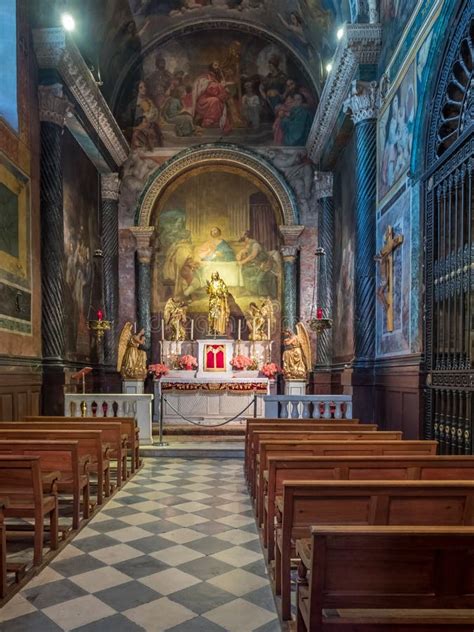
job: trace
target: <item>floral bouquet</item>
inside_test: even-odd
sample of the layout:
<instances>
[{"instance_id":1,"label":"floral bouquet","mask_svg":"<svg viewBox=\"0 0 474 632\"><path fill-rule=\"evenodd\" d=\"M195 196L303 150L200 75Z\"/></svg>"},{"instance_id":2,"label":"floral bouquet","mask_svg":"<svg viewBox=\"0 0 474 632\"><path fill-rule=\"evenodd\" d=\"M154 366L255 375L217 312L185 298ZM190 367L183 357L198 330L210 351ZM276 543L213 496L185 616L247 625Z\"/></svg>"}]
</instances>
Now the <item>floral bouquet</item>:
<instances>
[{"instance_id":1,"label":"floral bouquet","mask_svg":"<svg viewBox=\"0 0 474 632\"><path fill-rule=\"evenodd\" d=\"M235 356L234 356L230 362L231 366L236 370L240 370L251 369L254 364L254 360L246 356L240 354Z\"/></svg>"},{"instance_id":2,"label":"floral bouquet","mask_svg":"<svg viewBox=\"0 0 474 632\"><path fill-rule=\"evenodd\" d=\"M169 368L167 365L158 363L159 364L152 364L148 366L148 371L154 375L154 377L158 379L165 375L169 372Z\"/></svg>"},{"instance_id":3,"label":"floral bouquet","mask_svg":"<svg viewBox=\"0 0 474 632\"><path fill-rule=\"evenodd\" d=\"M178 361L178 365L179 369L188 370L192 370L197 368L197 358L191 355L187 354L179 357Z\"/></svg>"},{"instance_id":4,"label":"floral bouquet","mask_svg":"<svg viewBox=\"0 0 474 632\"><path fill-rule=\"evenodd\" d=\"M263 365L261 369L261 373L266 377L270 379L274 379L277 374L281 372L281 368L279 366L272 362L268 362Z\"/></svg>"}]
</instances>

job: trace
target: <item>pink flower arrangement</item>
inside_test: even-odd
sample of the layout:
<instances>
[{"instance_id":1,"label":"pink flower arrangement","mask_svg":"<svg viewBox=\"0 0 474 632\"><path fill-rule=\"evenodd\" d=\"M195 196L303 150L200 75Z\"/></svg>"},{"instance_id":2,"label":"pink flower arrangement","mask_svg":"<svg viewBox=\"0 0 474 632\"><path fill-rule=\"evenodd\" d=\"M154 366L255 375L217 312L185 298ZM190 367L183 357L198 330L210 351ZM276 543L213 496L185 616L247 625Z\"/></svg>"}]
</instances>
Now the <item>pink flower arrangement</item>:
<instances>
[{"instance_id":1,"label":"pink flower arrangement","mask_svg":"<svg viewBox=\"0 0 474 632\"><path fill-rule=\"evenodd\" d=\"M279 366L272 362L267 362L267 363L263 365L261 369L261 373L266 377L270 379L274 378L277 374L281 372L281 368Z\"/></svg>"},{"instance_id":2,"label":"pink flower arrangement","mask_svg":"<svg viewBox=\"0 0 474 632\"><path fill-rule=\"evenodd\" d=\"M191 355L187 354L186 355L182 355L178 360L178 365L180 369L189 370L196 369L197 367L197 358Z\"/></svg>"},{"instance_id":3,"label":"pink flower arrangement","mask_svg":"<svg viewBox=\"0 0 474 632\"><path fill-rule=\"evenodd\" d=\"M169 368L168 366L164 364L159 363L157 364L152 364L148 366L148 370L149 372L154 374L154 376L158 379L165 375L169 372Z\"/></svg>"},{"instance_id":4,"label":"pink flower arrangement","mask_svg":"<svg viewBox=\"0 0 474 632\"><path fill-rule=\"evenodd\" d=\"M241 370L250 369L254 364L254 360L246 356L242 355L235 355L230 362L231 366L236 370Z\"/></svg>"}]
</instances>

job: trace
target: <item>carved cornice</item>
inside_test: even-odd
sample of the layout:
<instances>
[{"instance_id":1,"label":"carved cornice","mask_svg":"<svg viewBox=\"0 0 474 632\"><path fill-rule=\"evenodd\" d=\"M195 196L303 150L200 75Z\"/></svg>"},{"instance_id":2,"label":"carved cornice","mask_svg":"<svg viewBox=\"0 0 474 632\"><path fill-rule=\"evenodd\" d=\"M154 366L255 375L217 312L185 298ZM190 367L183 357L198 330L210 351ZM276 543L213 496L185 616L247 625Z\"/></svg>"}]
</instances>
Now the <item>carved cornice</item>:
<instances>
[{"instance_id":1,"label":"carved cornice","mask_svg":"<svg viewBox=\"0 0 474 632\"><path fill-rule=\"evenodd\" d=\"M39 113L40 121L53 123L61 127L64 126L68 112L73 108L68 100L64 97L61 83L47 86L38 86Z\"/></svg>"},{"instance_id":2,"label":"carved cornice","mask_svg":"<svg viewBox=\"0 0 474 632\"><path fill-rule=\"evenodd\" d=\"M333 68L326 80L316 114L308 140L307 147L309 157L317 164L320 160L325 146L333 131L340 111L349 91L351 82L355 77L359 64L373 64L377 63L381 46L382 34L382 28L380 24L346 24L345 32L337 47L332 64Z\"/></svg>"},{"instance_id":3,"label":"carved cornice","mask_svg":"<svg viewBox=\"0 0 474 632\"><path fill-rule=\"evenodd\" d=\"M118 166L122 165L128 157L129 151L129 146L113 115L101 93L93 76L72 39L67 36L62 27L33 30L34 45L39 67L43 69L53 69L57 71L80 108L84 113L92 127L97 133L112 158Z\"/></svg>"},{"instance_id":4,"label":"carved cornice","mask_svg":"<svg viewBox=\"0 0 474 632\"><path fill-rule=\"evenodd\" d=\"M333 174L330 172L324 172L316 171L314 175L314 191L315 199L319 200L324 198L333 197Z\"/></svg>"},{"instance_id":5,"label":"carved cornice","mask_svg":"<svg viewBox=\"0 0 474 632\"><path fill-rule=\"evenodd\" d=\"M139 262L145 264L150 264L153 250L152 245L153 239L155 232L155 226L136 226L129 229L135 236L137 253Z\"/></svg>"},{"instance_id":6,"label":"carved cornice","mask_svg":"<svg viewBox=\"0 0 474 632\"><path fill-rule=\"evenodd\" d=\"M116 201L119 197L120 181L118 173L112 173L108 174L101 174L101 196L102 200L112 200Z\"/></svg>"},{"instance_id":7,"label":"carved cornice","mask_svg":"<svg viewBox=\"0 0 474 632\"><path fill-rule=\"evenodd\" d=\"M286 225L279 226L279 230L283 238L284 247L294 247L298 250L298 239L304 229L304 226L298 225L292 225L290 226Z\"/></svg>"},{"instance_id":8,"label":"carved cornice","mask_svg":"<svg viewBox=\"0 0 474 632\"><path fill-rule=\"evenodd\" d=\"M343 105L344 112L349 112L354 124L356 124L362 121L377 118L378 107L377 82L368 83L354 80L352 83L351 94L345 101Z\"/></svg>"}]
</instances>

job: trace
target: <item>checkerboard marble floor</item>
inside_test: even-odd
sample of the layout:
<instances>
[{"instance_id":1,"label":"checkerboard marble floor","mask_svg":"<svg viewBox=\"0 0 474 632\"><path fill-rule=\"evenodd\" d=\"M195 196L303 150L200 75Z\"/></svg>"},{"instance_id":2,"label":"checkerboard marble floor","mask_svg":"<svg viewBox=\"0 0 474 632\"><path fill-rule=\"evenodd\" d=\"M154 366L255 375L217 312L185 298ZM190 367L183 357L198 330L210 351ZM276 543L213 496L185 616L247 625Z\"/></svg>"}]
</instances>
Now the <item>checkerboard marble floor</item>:
<instances>
[{"instance_id":1,"label":"checkerboard marble floor","mask_svg":"<svg viewBox=\"0 0 474 632\"><path fill-rule=\"evenodd\" d=\"M144 467L104 508L53 561L0 611L0 632L56 632L70 630L85 632L133 632L137 631L204 632L280 632L280 627L252 512L243 477L242 460L222 459L156 459L148 458Z\"/></svg>"}]
</instances>

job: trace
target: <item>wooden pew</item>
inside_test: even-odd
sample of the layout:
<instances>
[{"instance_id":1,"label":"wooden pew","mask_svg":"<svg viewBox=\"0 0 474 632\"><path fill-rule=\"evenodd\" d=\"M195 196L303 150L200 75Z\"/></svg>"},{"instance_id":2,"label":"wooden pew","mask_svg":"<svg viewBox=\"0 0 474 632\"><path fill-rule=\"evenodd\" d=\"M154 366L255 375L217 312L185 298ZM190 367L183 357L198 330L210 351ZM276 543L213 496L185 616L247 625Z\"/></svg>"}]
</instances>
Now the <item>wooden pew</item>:
<instances>
[{"instance_id":1,"label":"wooden pew","mask_svg":"<svg viewBox=\"0 0 474 632\"><path fill-rule=\"evenodd\" d=\"M0 460L0 496L8 499L8 506L4 508L4 517L9 518L34 519L34 565L41 564L43 556L44 518L48 514L50 522L50 543L52 551L58 548L58 504L56 483L60 476L59 472L52 472L46 478L41 472L39 456L19 456L1 455Z\"/></svg>"},{"instance_id":2,"label":"wooden pew","mask_svg":"<svg viewBox=\"0 0 474 632\"><path fill-rule=\"evenodd\" d=\"M6 528L4 520L4 511L8 506L8 498L4 497L0 497L0 598L2 598L6 595L7 589L7 567L6 544Z\"/></svg>"},{"instance_id":3,"label":"wooden pew","mask_svg":"<svg viewBox=\"0 0 474 632\"><path fill-rule=\"evenodd\" d=\"M297 541L297 552L301 559L297 596L297 632L472 632L474 625L474 528L379 526L314 526L312 530L312 540Z\"/></svg>"},{"instance_id":4,"label":"wooden pew","mask_svg":"<svg viewBox=\"0 0 474 632\"><path fill-rule=\"evenodd\" d=\"M39 456L41 471L45 473L57 471L61 474L57 487L59 492L72 494L72 506L73 512L72 525L73 529L78 529L80 522L80 511L81 495L83 500L83 515L85 520L89 517L90 501L88 467L91 459L90 455L79 456L79 441L11 440L0 440L0 455L6 454L30 456Z\"/></svg>"},{"instance_id":5,"label":"wooden pew","mask_svg":"<svg viewBox=\"0 0 474 632\"><path fill-rule=\"evenodd\" d=\"M359 423L359 419L343 420L338 420L304 419L300 420L265 418L246 418L245 437L244 466L244 471L247 477L247 465L249 442L252 429L263 429L276 430L288 428L291 429L316 429L327 430L336 429L349 430Z\"/></svg>"},{"instance_id":6,"label":"wooden pew","mask_svg":"<svg viewBox=\"0 0 474 632\"><path fill-rule=\"evenodd\" d=\"M282 495L284 481L321 480L474 480L474 456L402 456L386 456L304 457L294 456L283 458L269 456L268 461L268 469L264 473L263 529L264 545L268 551L268 562L272 561L274 556L274 536L275 500L277 495Z\"/></svg>"},{"instance_id":7,"label":"wooden pew","mask_svg":"<svg viewBox=\"0 0 474 632\"><path fill-rule=\"evenodd\" d=\"M283 485L283 496L276 497L277 517L275 544L275 590L282 598L282 616L285 621L291 617L290 598L291 584L290 580L292 552L297 539L308 537L312 526L330 524L351 525L389 525L474 526L474 481L358 481L335 481L299 482L285 481Z\"/></svg>"},{"instance_id":8,"label":"wooden pew","mask_svg":"<svg viewBox=\"0 0 474 632\"><path fill-rule=\"evenodd\" d=\"M247 480L250 478L250 465L253 456L252 447L254 436L256 432L267 432L276 431L280 432L297 431L345 431L360 430L365 432L379 429L376 424L365 424L362 426L352 423L331 422L309 421L302 420L298 422L290 421L286 423L279 422L274 424L269 421L262 423L253 423L246 427L245 441L244 464L244 469Z\"/></svg>"},{"instance_id":9,"label":"wooden pew","mask_svg":"<svg viewBox=\"0 0 474 632\"><path fill-rule=\"evenodd\" d=\"M43 420L48 421L59 421L63 419L67 421L90 422L98 421L102 422L121 423L122 433L127 436L127 447L129 448L131 457L130 466L131 473L133 473L140 467L141 463L139 455L139 429L136 421L134 417L104 417L100 416L92 417L84 417L46 416L28 416L23 419L29 421Z\"/></svg>"},{"instance_id":10,"label":"wooden pew","mask_svg":"<svg viewBox=\"0 0 474 632\"><path fill-rule=\"evenodd\" d=\"M107 455L108 447L103 441L101 430L62 430L39 428L36 424L34 429L27 428L19 429L17 423L7 422L0 422L0 440L37 440L68 441L73 440L78 441L80 459L89 455L91 459L89 469L97 474L97 501L99 505L103 504L104 496L110 496L110 467Z\"/></svg>"}]
</instances>

